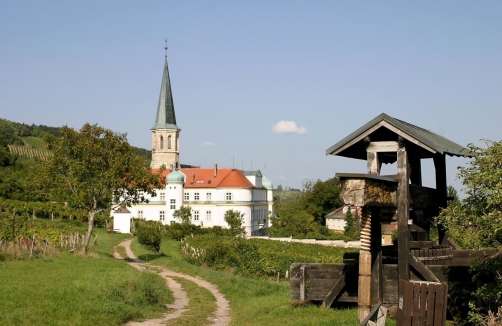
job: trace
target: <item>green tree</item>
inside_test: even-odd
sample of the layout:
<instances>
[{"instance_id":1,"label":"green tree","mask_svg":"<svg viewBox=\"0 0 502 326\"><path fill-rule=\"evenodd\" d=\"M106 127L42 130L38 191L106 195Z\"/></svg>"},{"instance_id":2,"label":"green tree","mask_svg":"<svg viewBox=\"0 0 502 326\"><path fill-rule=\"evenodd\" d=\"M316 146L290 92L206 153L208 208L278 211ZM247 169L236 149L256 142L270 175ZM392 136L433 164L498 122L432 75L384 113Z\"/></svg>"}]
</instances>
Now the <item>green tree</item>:
<instances>
[{"instance_id":1,"label":"green tree","mask_svg":"<svg viewBox=\"0 0 502 326\"><path fill-rule=\"evenodd\" d=\"M179 220L181 224L189 224L191 223L192 215L192 210L190 206L181 206L181 207L173 212L173 217Z\"/></svg>"},{"instance_id":2,"label":"green tree","mask_svg":"<svg viewBox=\"0 0 502 326\"><path fill-rule=\"evenodd\" d=\"M274 208L274 216L271 217L272 227L270 227L268 231L271 236L292 236L296 238L305 238L310 233L315 233L319 232L320 225L316 223L314 217L305 210L299 200L291 202L277 204Z\"/></svg>"},{"instance_id":3,"label":"green tree","mask_svg":"<svg viewBox=\"0 0 502 326\"><path fill-rule=\"evenodd\" d=\"M53 154L48 160L43 162L39 183L48 194L53 201L67 202L70 207L83 209L88 212L88 227L84 242L84 253L85 253L93 230L95 217L98 212L110 210L112 203L129 206L144 201L143 193L154 195L156 189L161 187L160 171L157 175L152 174L151 169L145 164L145 160L137 156L134 150L127 141L126 135L113 132L97 125L86 124L78 131L66 126L62 127L60 131L60 137L46 136L47 149Z\"/></svg>"},{"instance_id":4,"label":"green tree","mask_svg":"<svg viewBox=\"0 0 502 326\"><path fill-rule=\"evenodd\" d=\"M325 220L325 216L330 212L337 208L342 206L342 203L340 199L340 183L338 178L334 177L324 181L318 180L314 182L311 180L307 180L303 182L303 196L300 197L301 204L308 213L313 216L317 223L322 226L326 224Z\"/></svg>"},{"instance_id":5,"label":"green tree","mask_svg":"<svg viewBox=\"0 0 502 326\"><path fill-rule=\"evenodd\" d=\"M357 215L353 215L350 206L347 211L345 219L346 223L346 224L344 228L344 234L349 237L351 238L358 239L360 236L360 232L359 219Z\"/></svg>"},{"instance_id":6,"label":"green tree","mask_svg":"<svg viewBox=\"0 0 502 326\"><path fill-rule=\"evenodd\" d=\"M283 191L283 189L282 185L278 185L276 189L278 191Z\"/></svg>"},{"instance_id":7,"label":"green tree","mask_svg":"<svg viewBox=\"0 0 502 326\"><path fill-rule=\"evenodd\" d=\"M438 219L448 230L450 237L458 244L464 248L502 247L502 142L485 141L487 148L481 148L471 144L467 146L471 151L472 159L468 167L458 167L458 176L465 187L466 198L461 201L452 201L448 207L442 211Z\"/></svg>"},{"instance_id":8,"label":"green tree","mask_svg":"<svg viewBox=\"0 0 502 326\"><path fill-rule=\"evenodd\" d=\"M235 210L231 209L226 211L224 217L225 221L229 226L231 235L234 236L243 236L245 233L245 227L242 225L244 221L244 213L240 213L242 212Z\"/></svg>"}]
</instances>

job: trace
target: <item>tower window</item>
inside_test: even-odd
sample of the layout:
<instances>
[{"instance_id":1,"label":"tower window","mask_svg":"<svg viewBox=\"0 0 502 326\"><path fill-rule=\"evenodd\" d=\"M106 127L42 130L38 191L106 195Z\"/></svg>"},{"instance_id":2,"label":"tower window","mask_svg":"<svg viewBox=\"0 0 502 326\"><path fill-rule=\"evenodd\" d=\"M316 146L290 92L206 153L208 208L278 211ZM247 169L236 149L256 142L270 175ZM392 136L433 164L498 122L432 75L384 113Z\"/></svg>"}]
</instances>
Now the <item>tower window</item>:
<instances>
[{"instance_id":1,"label":"tower window","mask_svg":"<svg viewBox=\"0 0 502 326\"><path fill-rule=\"evenodd\" d=\"M163 149L164 141L163 136L160 136L160 149Z\"/></svg>"},{"instance_id":2,"label":"tower window","mask_svg":"<svg viewBox=\"0 0 502 326\"><path fill-rule=\"evenodd\" d=\"M168 149L171 149L171 138L172 138L170 134L168 137Z\"/></svg>"},{"instance_id":3,"label":"tower window","mask_svg":"<svg viewBox=\"0 0 502 326\"><path fill-rule=\"evenodd\" d=\"M170 199L170 209L176 209L176 199Z\"/></svg>"}]
</instances>

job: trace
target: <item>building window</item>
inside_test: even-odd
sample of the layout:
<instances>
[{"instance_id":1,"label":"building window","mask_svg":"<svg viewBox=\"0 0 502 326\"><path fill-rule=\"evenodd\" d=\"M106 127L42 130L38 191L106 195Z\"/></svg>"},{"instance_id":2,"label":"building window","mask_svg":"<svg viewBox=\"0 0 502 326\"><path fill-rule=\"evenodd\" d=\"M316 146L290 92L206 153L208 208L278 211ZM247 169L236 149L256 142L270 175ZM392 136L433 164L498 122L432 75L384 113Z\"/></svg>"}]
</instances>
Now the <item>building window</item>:
<instances>
[{"instance_id":1,"label":"building window","mask_svg":"<svg viewBox=\"0 0 502 326\"><path fill-rule=\"evenodd\" d=\"M193 219L194 221L198 221L199 219L199 211L193 211Z\"/></svg>"},{"instance_id":2,"label":"building window","mask_svg":"<svg viewBox=\"0 0 502 326\"><path fill-rule=\"evenodd\" d=\"M176 199L170 199L170 209L176 209Z\"/></svg>"},{"instance_id":3,"label":"building window","mask_svg":"<svg viewBox=\"0 0 502 326\"><path fill-rule=\"evenodd\" d=\"M226 200L232 200L232 193L228 192L226 194Z\"/></svg>"},{"instance_id":4,"label":"building window","mask_svg":"<svg viewBox=\"0 0 502 326\"><path fill-rule=\"evenodd\" d=\"M199 200L199 193L197 192L195 193L194 194L194 200Z\"/></svg>"},{"instance_id":5,"label":"building window","mask_svg":"<svg viewBox=\"0 0 502 326\"><path fill-rule=\"evenodd\" d=\"M163 201L165 200L165 194L166 193L162 192L160 194L160 200Z\"/></svg>"},{"instance_id":6,"label":"building window","mask_svg":"<svg viewBox=\"0 0 502 326\"><path fill-rule=\"evenodd\" d=\"M184 194L184 200L188 201L189 199L189 194L190 193L186 192Z\"/></svg>"},{"instance_id":7,"label":"building window","mask_svg":"<svg viewBox=\"0 0 502 326\"><path fill-rule=\"evenodd\" d=\"M159 217L160 221L164 221L165 219L165 211L159 211Z\"/></svg>"},{"instance_id":8,"label":"building window","mask_svg":"<svg viewBox=\"0 0 502 326\"><path fill-rule=\"evenodd\" d=\"M207 194L206 192L206 201L211 201L212 199L212 195L209 191Z\"/></svg>"},{"instance_id":9,"label":"building window","mask_svg":"<svg viewBox=\"0 0 502 326\"><path fill-rule=\"evenodd\" d=\"M142 219L143 217L143 211L142 210L138 210L137 214L139 219Z\"/></svg>"},{"instance_id":10,"label":"building window","mask_svg":"<svg viewBox=\"0 0 502 326\"><path fill-rule=\"evenodd\" d=\"M212 218L212 214L210 210L206 211L206 221L209 221L210 222Z\"/></svg>"},{"instance_id":11,"label":"building window","mask_svg":"<svg viewBox=\"0 0 502 326\"><path fill-rule=\"evenodd\" d=\"M168 138L168 149L171 149L171 135L169 135Z\"/></svg>"},{"instance_id":12,"label":"building window","mask_svg":"<svg viewBox=\"0 0 502 326\"><path fill-rule=\"evenodd\" d=\"M164 141L163 136L160 136L160 149L164 149L163 148Z\"/></svg>"}]
</instances>

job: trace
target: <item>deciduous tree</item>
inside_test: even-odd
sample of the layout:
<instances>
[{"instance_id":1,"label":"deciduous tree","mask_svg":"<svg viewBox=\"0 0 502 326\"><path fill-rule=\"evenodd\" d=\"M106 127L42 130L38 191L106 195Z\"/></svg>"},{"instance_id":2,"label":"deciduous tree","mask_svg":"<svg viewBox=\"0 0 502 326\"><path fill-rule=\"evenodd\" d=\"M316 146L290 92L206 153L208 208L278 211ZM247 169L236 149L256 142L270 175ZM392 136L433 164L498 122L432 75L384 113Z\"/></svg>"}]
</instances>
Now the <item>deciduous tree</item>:
<instances>
[{"instance_id":1,"label":"deciduous tree","mask_svg":"<svg viewBox=\"0 0 502 326\"><path fill-rule=\"evenodd\" d=\"M120 134L96 125L86 124L78 131L66 126L60 129L60 137L46 136L47 147L53 154L47 161L43 162L43 167L39 182L53 200L67 203L71 207L80 208L88 211L88 227L84 242L84 254L87 248L93 229L95 216L99 212L109 210L113 203L120 205L129 205L136 204L145 200L143 193L154 195L154 190L161 187L160 171L157 175L152 174L151 169L145 164L145 160L137 156L134 150L127 141L125 134Z\"/></svg>"},{"instance_id":2,"label":"deciduous tree","mask_svg":"<svg viewBox=\"0 0 502 326\"><path fill-rule=\"evenodd\" d=\"M245 233L245 227L242 225L244 220L244 213L240 213L242 212L235 210L231 209L226 211L224 217L225 221L229 226L232 236L243 236Z\"/></svg>"}]
</instances>

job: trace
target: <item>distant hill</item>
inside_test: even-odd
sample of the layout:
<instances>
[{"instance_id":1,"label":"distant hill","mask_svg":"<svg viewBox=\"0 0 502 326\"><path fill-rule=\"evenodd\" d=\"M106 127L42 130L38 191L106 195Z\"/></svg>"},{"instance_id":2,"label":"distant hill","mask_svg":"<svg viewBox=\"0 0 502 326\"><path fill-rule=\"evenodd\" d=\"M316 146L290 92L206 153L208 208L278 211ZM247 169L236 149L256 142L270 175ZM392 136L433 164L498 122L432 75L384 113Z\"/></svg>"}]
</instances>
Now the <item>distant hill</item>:
<instances>
[{"instance_id":1,"label":"distant hill","mask_svg":"<svg viewBox=\"0 0 502 326\"><path fill-rule=\"evenodd\" d=\"M4 150L8 149L12 154L22 156L43 158L44 154L45 146L44 137L49 134L55 136L59 136L60 127L53 127L42 125L28 125L23 123L19 123L0 118L0 150ZM149 161L151 161L151 151L133 146L137 154L138 155L143 157Z\"/></svg>"}]
</instances>

